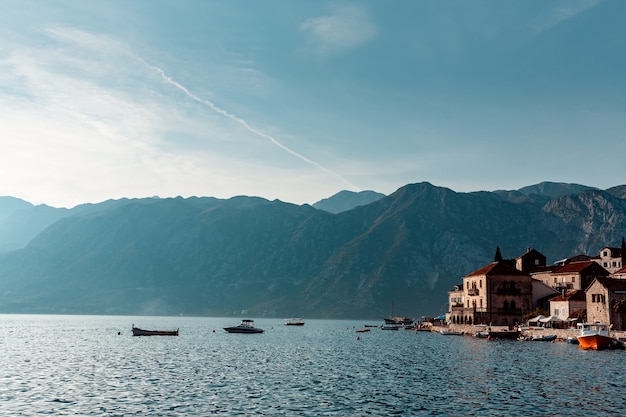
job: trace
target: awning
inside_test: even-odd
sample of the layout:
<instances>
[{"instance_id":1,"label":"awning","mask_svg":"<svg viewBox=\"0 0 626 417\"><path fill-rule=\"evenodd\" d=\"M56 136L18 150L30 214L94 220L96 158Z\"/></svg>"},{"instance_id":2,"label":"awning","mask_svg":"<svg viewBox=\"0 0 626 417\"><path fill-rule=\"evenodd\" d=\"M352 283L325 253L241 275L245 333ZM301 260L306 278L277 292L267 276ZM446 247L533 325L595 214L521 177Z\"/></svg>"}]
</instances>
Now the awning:
<instances>
[{"instance_id":1,"label":"awning","mask_svg":"<svg viewBox=\"0 0 626 417\"><path fill-rule=\"evenodd\" d=\"M545 317L541 319L539 319L540 322L544 323L553 322L551 323L558 322L563 322L563 320L557 317L553 316L548 316L550 317Z\"/></svg>"}]
</instances>

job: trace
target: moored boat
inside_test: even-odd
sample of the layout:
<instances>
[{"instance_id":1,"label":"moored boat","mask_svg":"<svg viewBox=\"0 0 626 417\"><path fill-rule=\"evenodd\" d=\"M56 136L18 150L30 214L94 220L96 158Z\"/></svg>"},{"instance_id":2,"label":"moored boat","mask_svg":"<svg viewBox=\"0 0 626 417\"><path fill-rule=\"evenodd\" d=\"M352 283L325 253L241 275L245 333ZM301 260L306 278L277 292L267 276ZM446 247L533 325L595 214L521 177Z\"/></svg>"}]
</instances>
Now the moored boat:
<instances>
[{"instance_id":1,"label":"moored boat","mask_svg":"<svg viewBox=\"0 0 626 417\"><path fill-rule=\"evenodd\" d=\"M357 333L361 333L370 332L370 328L363 328L365 329L360 329L356 330Z\"/></svg>"},{"instance_id":2,"label":"moored boat","mask_svg":"<svg viewBox=\"0 0 626 417\"><path fill-rule=\"evenodd\" d=\"M132 326L132 330L133 336L178 336L179 334L179 330L171 331L155 330L151 330L141 329L134 326L134 323Z\"/></svg>"},{"instance_id":3,"label":"moored boat","mask_svg":"<svg viewBox=\"0 0 626 417\"><path fill-rule=\"evenodd\" d=\"M584 349L600 350L610 348L616 346L618 341L609 335L609 325L598 323L579 323L577 326L580 332L577 337L579 348Z\"/></svg>"},{"instance_id":4,"label":"moored boat","mask_svg":"<svg viewBox=\"0 0 626 417\"><path fill-rule=\"evenodd\" d=\"M300 318L291 318L289 319L285 319L284 325L289 326L302 326L306 323Z\"/></svg>"},{"instance_id":5,"label":"moored boat","mask_svg":"<svg viewBox=\"0 0 626 417\"><path fill-rule=\"evenodd\" d=\"M516 340L520 337L520 332L517 330L500 330L496 331L489 331L488 334L488 338L491 339L505 339Z\"/></svg>"},{"instance_id":6,"label":"moored boat","mask_svg":"<svg viewBox=\"0 0 626 417\"><path fill-rule=\"evenodd\" d=\"M464 332L462 331L454 331L446 330L442 330L441 329L440 334L445 335L453 335L460 336L464 335Z\"/></svg>"},{"instance_id":7,"label":"moored boat","mask_svg":"<svg viewBox=\"0 0 626 417\"><path fill-rule=\"evenodd\" d=\"M243 319L240 324L236 326L226 327L223 328L226 332L231 333L256 334L265 332L262 329L254 327L254 321L249 319Z\"/></svg>"},{"instance_id":8,"label":"moored boat","mask_svg":"<svg viewBox=\"0 0 626 417\"><path fill-rule=\"evenodd\" d=\"M548 335L534 336L527 340L534 341L546 341L550 342L553 341L558 337L554 334L550 335Z\"/></svg>"}]
</instances>

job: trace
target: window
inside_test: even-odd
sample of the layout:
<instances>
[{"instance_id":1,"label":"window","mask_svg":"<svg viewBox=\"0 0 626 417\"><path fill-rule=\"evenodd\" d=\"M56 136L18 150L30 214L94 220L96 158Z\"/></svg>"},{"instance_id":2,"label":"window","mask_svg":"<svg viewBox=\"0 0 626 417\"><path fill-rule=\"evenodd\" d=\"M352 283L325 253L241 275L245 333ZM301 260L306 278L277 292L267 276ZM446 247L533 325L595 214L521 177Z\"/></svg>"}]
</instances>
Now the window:
<instances>
[{"instance_id":1,"label":"window","mask_svg":"<svg viewBox=\"0 0 626 417\"><path fill-rule=\"evenodd\" d=\"M607 268L606 267L608 266L608 263L607 262L603 262L603 267Z\"/></svg>"},{"instance_id":2,"label":"window","mask_svg":"<svg viewBox=\"0 0 626 417\"><path fill-rule=\"evenodd\" d=\"M576 278L574 277L572 277L571 282L574 283L576 282Z\"/></svg>"},{"instance_id":3,"label":"window","mask_svg":"<svg viewBox=\"0 0 626 417\"><path fill-rule=\"evenodd\" d=\"M554 309L554 313L552 313L556 316L560 315L559 314L559 309Z\"/></svg>"},{"instance_id":4,"label":"window","mask_svg":"<svg viewBox=\"0 0 626 417\"><path fill-rule=\"evenodd\" d=\"M603 257L607 257L608 255L608 251L604 251L603 253Z\"/></svg>"}]
</instances>

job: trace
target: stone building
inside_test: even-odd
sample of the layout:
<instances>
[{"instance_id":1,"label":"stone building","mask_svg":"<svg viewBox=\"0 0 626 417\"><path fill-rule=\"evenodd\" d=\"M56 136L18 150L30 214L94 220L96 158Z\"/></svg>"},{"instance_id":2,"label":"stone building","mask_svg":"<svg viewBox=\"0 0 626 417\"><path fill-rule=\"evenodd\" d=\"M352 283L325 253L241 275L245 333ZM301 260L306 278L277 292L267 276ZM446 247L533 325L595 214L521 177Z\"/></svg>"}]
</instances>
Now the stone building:
<instances>
[{"instance_id":1,"label":"stone building","mask_svg":"<svg viewBox=\"0 0 626 417\"><path fill-rule=\"evenodd\" d=\"M611 273L613 273L625 266L624 261L626 257L626 242L623 237L620 248L612 247L605 247L600 250L599 259L599 264Z\"/></svg>"},{"instance_id":2,"label":"stone building","mask_svg":"<svg viewBox=\"0 0 626 417\"><path fill-rule=\"evenodd\" d=\"M469 274L463 278L462 294L457 287L455 298L462 301L451 304L448 320L453 323L464 324L480 324L503 325L511 326L517 323L521 323L524 315L531 311L532 303L532 285L530 275L511 266L504 261L497 261Z\"/></svg>"},{"instance_id":3,"label":"stone building","mask_svg":"<svg viewBox=\"0 0 626 417\"><path fill-rule=\"evenodd\" d=\"M584 291L580 290L572 290L560 295L559 295L550 299L550 309L549 311L550 315L554 316L566 322L575 315L579 314L580 311L586 309L586 295Z\"/></svg>"},{"instance_id":4,"label":"stone building","mask_svg":"<svg viewBox=\"0 0 626 417\"><path fill-rule=\"evenodd\" d=\"M614 330L621 331L626 330L626 280L622 279L608 278L596 278L592 283L585 291L586 296L587 322L599 322L605 324L611 324Z\"/></svg>"},{"instance_id":5,"label":"stone building","mask_svg":"<svg viewBox=\"0 0 626 417\"><path fill-rule=\"evenodd\" d=\"M585 260L552 265L541 269L531 273L532 278L539 280L552 287L560 291L565 290L584 290L595 278L602 277L607 277L611 274L596 262L592 260Z\"/></svg>"}]
</instances>

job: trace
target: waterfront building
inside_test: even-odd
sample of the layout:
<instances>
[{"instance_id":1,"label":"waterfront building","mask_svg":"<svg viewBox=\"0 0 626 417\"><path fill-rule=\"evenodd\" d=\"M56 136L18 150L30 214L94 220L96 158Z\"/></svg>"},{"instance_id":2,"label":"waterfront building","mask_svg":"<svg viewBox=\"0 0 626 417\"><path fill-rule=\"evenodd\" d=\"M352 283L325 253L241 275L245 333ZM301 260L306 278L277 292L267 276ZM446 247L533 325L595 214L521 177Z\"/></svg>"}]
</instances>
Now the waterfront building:
<instances>
[{"instance_id":1,"label":"waterfront building","mask_svg":"<svg viewBox=\"0 0 626 417\"><path fill-rule=\"evenodd\" d=\"M586 295L584 291L580 290L570 290L550 299L549 302L550 306L549 309L550 315L554 316L561 320L566 321L580 314L580 311L586 309Z\"/></svg>"},{"instance_id":2,"label":"waterfront building","mask_svg":"<svg viewBox=\"0 0 626 417\"><path fill-rule=\"evenodd\" d=\"M496 261L469 274L463 278L462 294L458 294L459 288L455 291L463 301L459 303L451 304L448 320L453 323L473 325L478 324L505 325L510 326L522 322L523 315L531 311L532 303L532 281L530 275L511 266L504 261Z\"/></svg>"},{"instance_id":3,"label":"waterfront building","mask_svg":"<svg viewBox=\"0 0 626 417\"><path fill-rule=\"evenodd\" d=\"M626 330L626 280L622 279L600 277L595 279L589 287L585 291L586 298L587 318L587 322L599 322L605 324L611 324L616 331L622 331Z\"/></svg>"}]
</instances>

